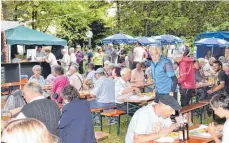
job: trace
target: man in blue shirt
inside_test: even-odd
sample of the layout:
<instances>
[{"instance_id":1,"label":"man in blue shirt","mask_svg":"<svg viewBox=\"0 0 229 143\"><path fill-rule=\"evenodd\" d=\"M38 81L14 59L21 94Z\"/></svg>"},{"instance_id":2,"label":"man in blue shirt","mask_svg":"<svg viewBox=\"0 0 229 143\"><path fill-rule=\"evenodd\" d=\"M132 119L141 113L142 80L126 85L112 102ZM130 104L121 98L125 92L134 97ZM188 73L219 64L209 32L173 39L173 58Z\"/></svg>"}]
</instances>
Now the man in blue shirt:
<instances>
[{"instance_id":1,"label":"man in blue shirt","mask_svg":"<svg viewBox=\"0 0 229 143\"><path fill-rule=\"evenodd\" d=\"M151 68L152 70L152 75L155 86L155 88L156 96L154 101L157 103L159 101L159 97L162 96L166 96L169 94L170 96L174 96L176 99L176 95L174 94L177 86L178 81L174 71L172 62L168 59L166 57L162 56L162 51L160 47L158 46L151 46L149 50L152 58Z\"/></svg>"},{"instance_id":2,"label":"man in blue shirt","mask_svg":"<svg viewBox=\"0 0 229 143\"><path fill-rule=\"evenodd\" d=\"M115 95L115 91L114 86L115 86L114 82L106 77L104 72L105 72L103 68L98 68L96 71L96 79L97 79L94 84L94 87L90 93L91 96L96 98L95 100L91 101L90 102L90 108L104 108L102 107L108 108L112 107L114 105Z\"/></svg>"}]
</instances>

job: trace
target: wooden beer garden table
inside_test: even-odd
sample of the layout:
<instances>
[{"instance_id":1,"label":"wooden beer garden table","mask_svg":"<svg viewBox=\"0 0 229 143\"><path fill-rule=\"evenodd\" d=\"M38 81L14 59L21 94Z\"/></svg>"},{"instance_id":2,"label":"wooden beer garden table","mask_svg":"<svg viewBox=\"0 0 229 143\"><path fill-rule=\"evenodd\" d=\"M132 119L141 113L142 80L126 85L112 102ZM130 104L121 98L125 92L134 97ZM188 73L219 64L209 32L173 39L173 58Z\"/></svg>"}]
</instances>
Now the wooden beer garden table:
<instances>
[{"instance_id":1,"label":"wooden beer garden table","mask_svg":"<svg viewBox=\"0 0 229 143\"><path fill-rule=\"evenodd\" d=\"M214 141L213 138L208 138L200 137L189 135L189 139L185 141L181 141L178 139L174 140L176 141L172 143L208 143ZM195 129L196 129L201 125L197 124L195 125L194 125L188 129L190 130L188 131ZM148 141L150 142L146 142L149 143L159 143L155 141ZM222 136L222 134L217 135L218 138L221 138Z\"/></svg>"},{"instance_id":2,"label":"wooden beer garden table","mask_svg":"<svg viewBox=\"0 0 229 143\"><path fill-rule=\"evenodd\" d=\"M144 99L143 97L139 96L139 98L130 98L134 96L137 97L137 95L124 95L123 98L117 100L120 102L123 102L127 104L126 106L127 122L127 126L129 122L129 115L131 112L131 110L135 110L139 109L142 105L144 105L153 100L154 100L154 97L152 96L147 96L149 97Z\"/></svg>"},{"instance_id":3,"label":"wooden beer garden table","mask_svg":"<svg viewBox=\"0 0 229 143\"><path fill-rule=\"evenodd\" d=\"M153 82L148 83L150 82L145 83L147 82L133 82L135 83L131 83L131 87L143 88L146 87L153 85Z\"/></svg>"}]
</instances>

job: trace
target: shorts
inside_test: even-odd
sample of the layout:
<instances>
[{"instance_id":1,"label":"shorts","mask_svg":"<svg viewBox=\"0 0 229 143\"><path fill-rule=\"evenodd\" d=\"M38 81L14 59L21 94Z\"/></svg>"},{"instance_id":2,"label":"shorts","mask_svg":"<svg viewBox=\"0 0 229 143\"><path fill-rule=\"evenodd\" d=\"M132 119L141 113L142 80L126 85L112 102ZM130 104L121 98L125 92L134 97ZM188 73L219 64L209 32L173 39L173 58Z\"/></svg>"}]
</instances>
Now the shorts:
<instances>
[{"instance_id":1,"label":"shorts","mask_svg":"<svg viewBox=\"0 0 229 143\"><path fill-rule=\"evenodd\" d=\"M180 92L181 96L180 100L182 108L183 107L187 105L189 105L189 103L192 97L192 92L193 94L194 89L181 89Z\"/></svg>"}]
</instances>

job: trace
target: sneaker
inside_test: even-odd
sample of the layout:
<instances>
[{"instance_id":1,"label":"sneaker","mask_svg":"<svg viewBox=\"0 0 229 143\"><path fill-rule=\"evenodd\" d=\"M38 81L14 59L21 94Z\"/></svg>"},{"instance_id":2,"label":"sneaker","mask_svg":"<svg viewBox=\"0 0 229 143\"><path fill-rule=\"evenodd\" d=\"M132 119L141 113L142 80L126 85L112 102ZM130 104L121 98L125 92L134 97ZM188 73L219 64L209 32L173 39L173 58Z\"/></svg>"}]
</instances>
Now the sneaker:
<instances>
[{"instance_id":1,"label":"sneaker","mask_svg":"<svg viewBox=\"0 0 229 143\"><path fill-rule=\"evenodd\" d=\"M112 118L109 120L108 118L108 125L113 125L118 123L116 119L117 118Z\"/></svg>"},{"instance_id":2,"label":"sneaker","mask_svg":"<svg viewBox=\"0 0 229 143\"><path fill-rule=\"evenodd\" d=\"M101 125L100 121L95 121L94 123L94 127L100 127Z\"/></svg>"}]
</instances>

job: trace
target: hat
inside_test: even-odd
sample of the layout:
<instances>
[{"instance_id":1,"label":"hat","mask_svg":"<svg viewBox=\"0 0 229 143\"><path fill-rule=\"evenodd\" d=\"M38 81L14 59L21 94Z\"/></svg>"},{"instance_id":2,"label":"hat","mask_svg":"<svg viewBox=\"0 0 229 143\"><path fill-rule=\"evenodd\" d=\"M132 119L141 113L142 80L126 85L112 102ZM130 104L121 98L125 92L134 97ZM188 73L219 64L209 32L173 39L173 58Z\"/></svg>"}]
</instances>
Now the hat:
<instances>
[{"instance_id":1,"label":"hat","mask_svg":"<svg viewBox=\"0 0 229 143\"><path fill-rule=\"evenodd\" d=\"M180 110L181 108L181 107L178 102L177 102L173 96L168 95L167 95L160 96L160 100L159 98L160 102L162 102L164 104L169 106L175 110Z\"/></svg>"},{"instance_id":2,"label":"hat","mask_svg":"<svg viewBox=\"0 0 229 143\"><path fill-rule=\"evenodd\" d=\"M95 73L97 74L104 73L104 69L102 68L98 68Z\"/></svg>"},{"instance_id":3,"label":"hat","mask_svg":"<svg viewBox=\"0 0 229 143\"><path fill-rule=\"evenodd\" d=\"M110 64L110 63L107 59L104 63L104 66L106 63L106 65Z\"/></svg>"}]
</instances>

